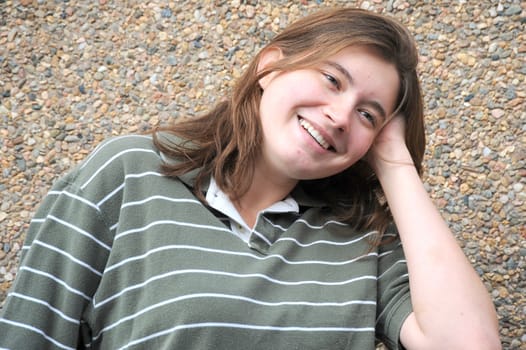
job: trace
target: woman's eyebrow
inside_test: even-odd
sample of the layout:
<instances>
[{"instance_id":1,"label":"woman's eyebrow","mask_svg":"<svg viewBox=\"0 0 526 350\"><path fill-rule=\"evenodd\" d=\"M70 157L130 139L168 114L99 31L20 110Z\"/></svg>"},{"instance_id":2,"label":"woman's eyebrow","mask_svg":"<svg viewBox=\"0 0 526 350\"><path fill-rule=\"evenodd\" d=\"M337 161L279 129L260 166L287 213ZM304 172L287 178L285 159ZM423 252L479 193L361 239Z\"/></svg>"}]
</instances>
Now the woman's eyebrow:
<instances>
[{"instance_id":1,"label":"woman's eyebrow","mask_svg":"<svg viewBox=\"0 0 526 350\"><path fill-rule=\"evenodd\" d=\"M333 61L325 61L324 63L334 68L340 72L346 79L351 86L353 82L353 79L351 75L348 71L347 69L346 69L338 63ZM381 118L385 121L387 117L387 114L380 102L374 100L370 100L365 103L365 104L376 110L379 113Z\"/></svg>"},{"instance_id":2,"label":"woman's eyebrow","mask_svg":"<svg viewBox=\"0 0 526 350\"><path fill-rule=\"evenodd\" d=\"M343 74L348 81L349 84L352 84L353 80L351 75L350 74L347 69L346 69L338 63L333 61L325 61L324 63L336 69L342 74Z\"/></svg>"}]
</instances>

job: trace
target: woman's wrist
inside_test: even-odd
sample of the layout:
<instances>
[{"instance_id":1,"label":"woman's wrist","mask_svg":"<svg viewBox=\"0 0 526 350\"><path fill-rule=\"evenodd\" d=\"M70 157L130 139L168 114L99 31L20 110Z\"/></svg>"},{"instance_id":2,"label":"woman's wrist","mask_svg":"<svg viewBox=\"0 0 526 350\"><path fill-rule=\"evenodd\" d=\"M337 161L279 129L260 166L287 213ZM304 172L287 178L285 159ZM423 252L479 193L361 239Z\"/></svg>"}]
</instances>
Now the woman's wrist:
<instances>
[{"instance_id":1,"label":"woman's wrist","mask_svg":"<svg viewBox=\"0 0 526 350\"><path fill-rule=\"evenodd\" d=\"M401 169L416 169L414 163L410 154L405 146L402 150L392 151L386 156L382 156L378 155L375 159L374 164L371 164L378 178L382 181L382 179L390 176L390 174Z\"/></svg>"}]
</instances>

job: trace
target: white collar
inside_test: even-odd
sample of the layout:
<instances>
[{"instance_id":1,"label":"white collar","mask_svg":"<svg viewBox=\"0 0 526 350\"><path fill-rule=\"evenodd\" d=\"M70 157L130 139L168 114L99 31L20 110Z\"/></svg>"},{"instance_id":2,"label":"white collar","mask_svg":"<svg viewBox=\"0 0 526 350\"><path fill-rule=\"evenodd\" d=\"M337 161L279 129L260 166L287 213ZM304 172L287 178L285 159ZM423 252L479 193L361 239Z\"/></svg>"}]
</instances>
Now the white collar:
<instances>
[{"instance_id":1,"label":"white collar","mask_svg":"<svg viewBox=\"0 0 526 350\"><path fill-rule=\"evenodd\" d=\"M211 176L209 187L206 193L206 199L209 205L227 216L236 223L243 226L246 230L253 231L245 222L230 199L217 185L214 178ZM283 213L292 212L299 213L299 206L296 200L292 196L288 195L284 200L276 202L258 213L258 216L263 213Z\"/></svg>"}]
</instances>

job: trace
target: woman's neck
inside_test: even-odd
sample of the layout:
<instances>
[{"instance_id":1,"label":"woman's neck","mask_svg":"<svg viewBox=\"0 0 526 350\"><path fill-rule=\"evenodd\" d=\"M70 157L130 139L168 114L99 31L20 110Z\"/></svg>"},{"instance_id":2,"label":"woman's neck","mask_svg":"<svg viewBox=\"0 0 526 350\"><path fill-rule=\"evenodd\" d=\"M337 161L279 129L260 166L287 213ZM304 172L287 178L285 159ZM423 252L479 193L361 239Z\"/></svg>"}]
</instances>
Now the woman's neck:
<instances>
[{"instance_id":1,"label":"woman's neck","mask_svg":"<svg viewBox=\"0 0 526 350\"><path fill-rule=\"evenodd\" d=\"M297 184L296 180L277 181L275 176L272 176L265 171L262 171L256 167L253 179L248 191L239 198L232 201L241 216L249 227L254 227L256 222L258 213L267 208L273 204L286 198L292 190Z\"/></svg>"}]
</instances>

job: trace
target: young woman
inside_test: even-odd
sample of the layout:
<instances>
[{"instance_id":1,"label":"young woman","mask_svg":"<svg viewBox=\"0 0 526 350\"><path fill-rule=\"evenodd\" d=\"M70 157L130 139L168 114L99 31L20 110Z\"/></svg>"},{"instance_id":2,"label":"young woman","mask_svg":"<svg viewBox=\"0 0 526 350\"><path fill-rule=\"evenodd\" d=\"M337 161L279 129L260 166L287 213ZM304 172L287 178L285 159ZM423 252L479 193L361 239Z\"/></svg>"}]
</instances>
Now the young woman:
<instances>
[{"instance_id":1,"label":"young woman","mask_svg":"<svg viewBox=\"0 0 526 350\"><path fill-rule=\"evenodd\" d=\"M19 349L61 348L130 349L373 349L378 338L393 349L500 349L496 317L489 295L425 192L420 177L424 146L422 102L416 70L418 54L409 32L389 17L352 9L334 9L303 18L274 38L254 59L230 96L201 118L183 120L150 136L125 136L106 141L76 169L54 186L32 221L17 277L0 319L0 348Z\"/></svg>"}]
</instances>

